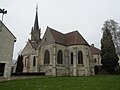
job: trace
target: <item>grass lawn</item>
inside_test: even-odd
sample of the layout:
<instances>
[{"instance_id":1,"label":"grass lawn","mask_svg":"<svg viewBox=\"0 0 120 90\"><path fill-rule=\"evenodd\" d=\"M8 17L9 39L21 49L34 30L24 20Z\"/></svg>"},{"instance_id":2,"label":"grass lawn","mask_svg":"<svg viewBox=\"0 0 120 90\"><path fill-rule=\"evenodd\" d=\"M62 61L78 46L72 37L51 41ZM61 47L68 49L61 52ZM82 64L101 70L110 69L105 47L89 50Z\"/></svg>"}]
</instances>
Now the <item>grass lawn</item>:
<instances>
[{"instance_id":1,"label":"grass lawn","mask_svg":"<svg viewBox=\"0 0 120 90\"><path fill-rule=\"evenodd\" d=\"M15 80L0 82L0 90L120 90L120 75L96 75L98 76L82 77L45 77L28 79L20 80Z\"/></svg>"}]
</instances>

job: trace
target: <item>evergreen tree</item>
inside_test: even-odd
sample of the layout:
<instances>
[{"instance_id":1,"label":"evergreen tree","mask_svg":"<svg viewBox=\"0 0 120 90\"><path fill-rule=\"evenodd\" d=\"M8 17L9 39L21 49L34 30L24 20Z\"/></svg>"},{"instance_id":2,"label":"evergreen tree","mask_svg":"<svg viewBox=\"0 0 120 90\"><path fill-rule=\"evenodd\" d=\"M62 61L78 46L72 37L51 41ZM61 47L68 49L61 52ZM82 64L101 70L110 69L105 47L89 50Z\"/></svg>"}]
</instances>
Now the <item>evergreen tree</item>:
<instances>
[{"instance_id":1,"label":"evergreen tree","mask_svg":"<svg viewBox=\"0 0 120 90\"><path fill-rule=\"evenodd\" d=\"M21 55L19 55L17 60L16 73L22 73L23 69L23 56Z\"/></svg>"},{"instance_id":2,"label":"evergreen tree","mask_svg":"<svg viewBox=\"0 0 120 90\"><path fill-rule=\"evenodd\" d=\"M116 53L115 47L113 42L111 33L110 32L109 27L108 29L106 24L107 22L104 24L103 31L103 36L101 40L101 62L103 66L103 69L108 73L115 73L115 67L118 66L118 61L119 59Z\"/></svg>"}]
</instances>

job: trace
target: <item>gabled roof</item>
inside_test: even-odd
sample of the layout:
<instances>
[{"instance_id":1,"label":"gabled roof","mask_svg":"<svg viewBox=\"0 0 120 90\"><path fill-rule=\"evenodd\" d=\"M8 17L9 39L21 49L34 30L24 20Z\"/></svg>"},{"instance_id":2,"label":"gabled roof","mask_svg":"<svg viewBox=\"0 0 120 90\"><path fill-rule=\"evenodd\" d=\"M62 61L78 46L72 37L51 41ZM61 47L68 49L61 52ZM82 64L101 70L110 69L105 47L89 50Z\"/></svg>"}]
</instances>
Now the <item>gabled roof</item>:
<instances>
[{"instance_id":1,"label":"gabled roof","mask_svg":"<svg viewBox=\"0 0 120 90\"><path fill-rule=\"evenodd\" d=\"M55 41L55 42L60 44L69 46L72 45L88 45L89 47L89 44L87 42L78 31L74 31L66 34L64 34L53 29L49 27L47 27L47 30L50 30L51 33Z\"/></svg>"},{"instance_id":2,"label":"gabled roof","mask_svg":"<svg viewBox=\"0 0 120 90\"><path fill-rule=\"evenodd\" d=\"M35 41L29 40L29 42L32 47L32 48L37 49L40 44L40 41L36 42L38 41Z\"/></svg>"},{"instance_id":3,"label":"gabled roof","mask_svg":"<svg viewBox=\"0 0 120 90\"><path fill-rule=\"evenodd\" d=\"M16 38L10 30L6 27L4 23L0 20L0 26L3 25L8 31L14 38L14 42L16 42Z\"/></svg>"},{"instance_id":4,"label":"gabled roof","mask_svg":"<svg viewBox=\"0 0 120 90\"><path fill-rule=\"evenodd\" d=\"M66 41L66 45L89 45L87 42L78 31L75 31L65 34Z\"/></svg>"},{"instance_id":5,"label":"gabled roof","mask_svg":"<svg viewBox=\"0 0 120 90\"><path fill-rule=\"evenodd\" d=\"M51 28L47 27L47 30L50 30L51 33L56 43L57 43L61 44L66 45L65 39L65 35L62 33L55 30Z\"/></svg>"},{"instance_id":6,"label":"gabled roof","mask_svg":"<svg viewBox=\"0 0 120 90\"><path fill-rule=\"evenodd\" d=\"M100 49L99 49L93 46L95 45L93 43L90 48L92 55L94 55L99 54L100 56L100 51L101 53Z\"/></svg>"},{"instance_id":7,"label":"gabled roof","mask_svg":"<svg viewBox=\"0 0 120 90\"><path fill-rule=\"evenodd\" d=\"M28 40L27 44L26 44L21 53L21 55L28 55L36 53L36 49L34 48L33 47L31 43L30 44L30 40Z\"/></svg>"}]
</instances>

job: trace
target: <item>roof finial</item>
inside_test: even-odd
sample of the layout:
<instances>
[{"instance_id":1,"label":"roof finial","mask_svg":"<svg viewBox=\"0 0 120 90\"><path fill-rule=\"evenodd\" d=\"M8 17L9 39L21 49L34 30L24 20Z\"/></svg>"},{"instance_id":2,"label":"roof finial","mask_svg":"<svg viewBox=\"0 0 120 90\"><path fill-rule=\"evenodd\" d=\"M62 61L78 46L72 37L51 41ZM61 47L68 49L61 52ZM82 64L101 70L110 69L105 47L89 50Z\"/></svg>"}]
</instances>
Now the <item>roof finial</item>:
<instances>
[{"instance_id":1,"label":"roof finial","mask_svg":"<svg viewBox=\"0 0 120 90\"><path fill-rule=\"evenodd\" d=\"M36 12L38 12L38 3L36 3Z\"/></svg>"}]
</instances>

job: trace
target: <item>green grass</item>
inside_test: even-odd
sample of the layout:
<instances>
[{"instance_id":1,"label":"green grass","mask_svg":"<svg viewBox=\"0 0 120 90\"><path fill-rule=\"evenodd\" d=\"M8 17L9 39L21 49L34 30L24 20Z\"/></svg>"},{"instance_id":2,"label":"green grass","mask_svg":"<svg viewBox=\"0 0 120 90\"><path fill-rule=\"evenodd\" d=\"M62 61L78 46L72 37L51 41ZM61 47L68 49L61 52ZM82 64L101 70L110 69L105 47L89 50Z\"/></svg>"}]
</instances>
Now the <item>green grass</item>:
<instances>
[{"instance_id":1,"label":"green grass","mask_svg":"<svg viewBox=\"0 0 120 90\"><path fill-rule=\"evenodd\" d=\"M20 80L15 80L0 82L0 90L120 90L120 75L96 75L98 76L82 77L49 77L43 78L45 77L37 78L28 79Z\"/></svg>"}]
</instances>

